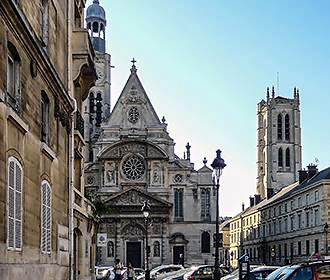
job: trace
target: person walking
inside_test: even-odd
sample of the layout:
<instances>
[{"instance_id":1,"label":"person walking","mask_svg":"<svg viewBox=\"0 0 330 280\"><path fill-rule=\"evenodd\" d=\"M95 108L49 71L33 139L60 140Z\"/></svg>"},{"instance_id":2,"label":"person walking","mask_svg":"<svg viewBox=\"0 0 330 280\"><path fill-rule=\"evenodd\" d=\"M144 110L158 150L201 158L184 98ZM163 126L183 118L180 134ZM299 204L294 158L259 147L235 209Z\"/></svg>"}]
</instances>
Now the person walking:
<instances>
[{"instance_id":1,"label":"person walking","mask_svg":"<svg viewBox=\"0 0 330 280\"><path fill-rule=\"evenodd\" d=\"M131 263L129 263L127 270L127 279L130 280L135 280L136 278L135 274L134 269Z\"/></svg>"},{"instance_id":2,"label":"person walking","mask_svg":"<svg viewBox=\"0 0 330 280\"><path fill-rule=\"evenodd\" d=\"M119 259L116 259L114 269L115 276L114 280L122 280L122 273L121 273L123 269L123 266L121 264Z\"/></svg>"}]
</instances>

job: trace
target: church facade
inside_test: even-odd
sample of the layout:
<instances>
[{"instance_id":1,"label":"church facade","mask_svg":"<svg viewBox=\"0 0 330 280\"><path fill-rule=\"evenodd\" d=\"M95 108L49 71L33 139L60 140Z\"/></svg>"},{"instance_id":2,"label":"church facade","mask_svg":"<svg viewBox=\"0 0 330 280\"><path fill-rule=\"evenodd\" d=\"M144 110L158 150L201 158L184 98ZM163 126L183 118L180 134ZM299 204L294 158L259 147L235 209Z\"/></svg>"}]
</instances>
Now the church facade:
<instances>
[{"instance_id":1,"label":"church facade","mask_svg":"<svg viewBox=\"0 0 330 280\"><path fill-rule=\"evenodd\" d=\"M213 263L214 258L213 237L215 226L216 197L212 179L212 170L206 166L207 160L203 161L204 165L201 169L195 170L194 165L190 160L190 146L188 142L185 159L179 158L174 151L174 140L169 136L164 118L160 120L149 99L137 74L137 70L133 62L131 73L123 90L108 119L102 121L101 132L93 147L93 160L87 163L85 167L85 184L90 196L94 198L101 217L98 233L105 233L107 237L106 246L98 248L98 263L111 264L118 258L125 264L131 262L134 267L143 267L145 256L145 234L148 229L150 255L149 262L152 267L162 264L179 263L184 265ZM140 208L147 199L151 207L151 212L147 225Z\"/></svg>"}]
</instances>

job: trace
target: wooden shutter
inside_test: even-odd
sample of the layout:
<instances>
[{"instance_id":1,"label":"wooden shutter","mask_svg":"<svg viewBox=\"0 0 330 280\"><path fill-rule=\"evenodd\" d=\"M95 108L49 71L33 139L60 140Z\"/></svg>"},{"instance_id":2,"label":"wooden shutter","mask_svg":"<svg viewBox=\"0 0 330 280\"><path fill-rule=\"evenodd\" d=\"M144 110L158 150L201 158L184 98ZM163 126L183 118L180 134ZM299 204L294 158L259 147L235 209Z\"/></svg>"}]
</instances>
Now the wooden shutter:
<instances>
[{"instance_id":1,"label":"wooden shutter","mask_svg":"<svg viewBox=\"0 0 330 280\"><path fill-rule=\"evenodd\" d=\"M50 253L51 251L51 189L48 183L49 182L44 181L42 182L41 191L41 252L44 253Z\"/></svg>"},{"instance_id":2,"label":"wooden shutter","mask_svg":"<svg viewBox=\"0 0 330 280\"><path fill-rule=\"evenodd\" d=\"M8 249L21 250L22 246L22 184L22 169L20 165L16 159L10 157L8 168L8 232L7 230Z\"/></svg>"},{"instance_id":3,"label":"wooden shutter","mask_svg":"<svg viewBox=\"0 0 330 280\"><path fill-rule=\"evenodd\" d=\"M9 161L8 172L8 237L7 235L8 243L8 248L15 248L15 174L14 176L15 165L14 161Z\"/></svg>"},{"instance_id":4,"label":"wooden shutter","mask_svg":"<svg viewBox=\"0 0 330 280\"><path fill-rule=\"evenodd\" d=\"M21 249L22 245L22 171L20 166L17 162L15 165L16 169L16 178L15 199L15 248L17 249Z\"/></svg>"},{"instance_id":5,"label":"wooden shutter","mask_svg":"<svg viewBox=\"0 0 330 280\"><path fill-rule=\"evenodd\" d=\"M46 196L46 217L47 235L47 245L46 249L47 253L50 253L51 251L51 189L48 183L46 186L47 193Z\"/></svg>"}]
</instances>

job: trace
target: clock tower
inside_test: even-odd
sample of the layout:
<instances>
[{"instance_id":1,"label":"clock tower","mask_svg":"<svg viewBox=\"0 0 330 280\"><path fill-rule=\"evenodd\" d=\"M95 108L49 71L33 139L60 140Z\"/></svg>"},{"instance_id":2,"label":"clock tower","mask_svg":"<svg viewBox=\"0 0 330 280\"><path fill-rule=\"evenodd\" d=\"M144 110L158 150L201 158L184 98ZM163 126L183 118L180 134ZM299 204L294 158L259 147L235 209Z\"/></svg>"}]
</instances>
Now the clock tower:
<instances>
[{"instance_id":1,"label":"clock tower","mask_svg":"<svg viewBox=\"0 0 330 280\"><path fill-rule=\"evenodd\" d=\"M86 161L88 162L93 161L93 142L95 142L98 137L101 130L101 124L107 120L110 116L111 102L111 55L106 52L106 32L105 34L107 24L105 11L98 0L93 0L93 4L88 7L86 14L86 22L96 55L95 60L95 66L98 78L94 86L90 90L88 98L84 101L84 115L85 125L84 123L85 133L84 137L86 142Z\"/></svg>"}]
</instances>

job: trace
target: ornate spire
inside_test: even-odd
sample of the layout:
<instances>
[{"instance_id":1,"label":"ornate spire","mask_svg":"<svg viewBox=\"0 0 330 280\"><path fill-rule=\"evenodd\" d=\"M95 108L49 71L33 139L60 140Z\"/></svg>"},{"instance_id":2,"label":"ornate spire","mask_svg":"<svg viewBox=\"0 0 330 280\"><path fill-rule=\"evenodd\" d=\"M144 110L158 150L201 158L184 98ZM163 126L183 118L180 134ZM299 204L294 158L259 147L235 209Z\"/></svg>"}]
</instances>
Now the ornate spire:
<instances>
[{"instance_id":1,"label":"ornate spire","mask_svg":"<svg viewBox=\"0 0 330 280\"><path fill-rule=\"evenodd\" d=\"M204 166L206 166L207 162L207 160L205 156L203 162Z\"/></svg>"},{"instance_id":2,"label":"ornate spire","mask_svg":"<svg viewBox=\"0 0 330 280\"><path fill-rule=\"evenodd\" d=\"M132 74L133 72L136 73L137 69L135 65L136 61L134 58L134 56L132 60L131 63L132 61L132 66L130 70L131 70Z\"/></svg>"},{"instance_id":3,"label":"ornate spire","mask_svg":"<svg viewBox=\"0 0 330 280\"><path fill-rule=\"evenodd\" d=\"M267 87L267 101L269 101L270 96L269 91L269 87Z\"/></svg>"},{"instance_id":4,"label":"ornate spire","mask_svg":"<svg viewBox=\"0 0 330 280\"><path fill-rule=\"evenodd\" d=\"M276 97L275 96L275 90L273 85L272 87L272 98Z\"/></svg>"}]
</instances>

